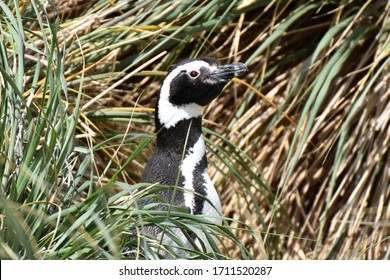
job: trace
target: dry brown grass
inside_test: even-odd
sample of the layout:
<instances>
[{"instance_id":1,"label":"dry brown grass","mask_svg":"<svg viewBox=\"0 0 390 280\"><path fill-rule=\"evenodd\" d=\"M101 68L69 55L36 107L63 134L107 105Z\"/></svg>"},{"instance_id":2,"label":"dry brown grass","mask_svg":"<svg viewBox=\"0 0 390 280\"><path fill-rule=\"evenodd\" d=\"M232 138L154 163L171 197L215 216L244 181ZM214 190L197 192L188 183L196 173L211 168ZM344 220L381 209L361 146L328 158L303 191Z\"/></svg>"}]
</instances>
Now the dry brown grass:
<instances>
[{"instance_id":1,"label":"dry brown grass","mask_svg":"<svg viewBox=\"0 0 390 280\"><path fill-rule=\"evenodd\" d=\"M224 214L243 222L262 232L267 257L282 259L340 258L355 259L379 259L388 256L390 209L389 155L390 139L389 128L390 112L389 65L383 65L388 54L389 38L382 37L387 34L389 10L381 1L374 1L359 8L352 3L340 6L328 5L310 10L266 47L266 42L294 12L294 6L271 2L266 7L253 9L236 17L232 22L211 35L207 32L197 32L193 39L185 38L182 49L173 55L168 52L162 54L162 63L147 64L143 69L166 70L169 63L194 54L191 50L195 47L197 54L217 57L224 61L247 61L251 73L243 79L268 98L268 101L244 86L230 87L228 92L209 107L205 117L207 127L223 135L244 152L253 162L245 161L263 181L263 185L246 186L249 190L242 191L242 185L231 176L225 164L215 157L211 159L219 169L211 168L212 178L223 200ZM107 92L104 98L99 99L99 107L130 107L153 108L160 78L153 83L154 77L147 75L141 79L132 77L121 82L119 88ZM344 45L364 27L371 28L355 44L354 49L331 79L326 71L327 64ZM305 64L332 27L338 26L353 6L355 10L355 16L325 44L307 69ZM157 31L146 32L144 48L153 43L151 39L164 36L164 26L181 25L189 18L182 14L175 22L160 24ZM129 52L143 50L136 46L124 52L119 48L108 53L98 64L108 64L125 58ZM236 232L252 253L262 258L262 244L256 244L251 234ZM321 93L311 92L322 75L328 82ZM275 116L276 112L270 101L292 119ZM373 8L388 11L376 17L369 11ZM114 82L107 81L99 86L99 92L109 87ZM138 36L138 31L133 27L126 38ZM221 145L222 141L210 136L211 141ZM384 67L374 80L374 75L380 66ZM131 151L117 155L119 160ZM139 171L144 163L135 163ZM255 56L260 46L265 49ZM136 182L131 175L127 181ZM200 41L205 45L198 50ZM153 127L147 126L146 130L150 132ZM137 101L140 91L143 97ZM312 97L313 103L306 105Z\"/></svg>"},{"instance_id":2,"label":"dry brown grass","mask_svg":"<svg viewBox=\"0 0 390 280\"><path fill-rule=\"evenodd\" d=\"M206 109L205 120L206 134L209 150L210 174L221 196L225 216L236 219L230 225L255 258L288 259L389 259L390 223L390 60L390 4L385 1L344 1L340 4L319 1L298 6L298 2L263 1L246 1L234 4L230 10L224 5L211 1L198 1L192 6L178 0L175 5L161 8L170 1L156 3L145 1L144 5L131 3L121 5L113 1L78 1L71 6L68 1L56 1L62 31L59 45L67 47L65 76L70 89L77 89L83 78L83 100L77 138L92 147L111 139L95 150L93 165L97 181L106 183L114 173L118 181L135 184L153 147L149 145L131 162L126 161L137 149L139 138L123 136L124 132L153 134L153 108L160 82L169 66L183 58L197 56L214 56L223 62L240 61L247 63L250 72L242 81L236 80L219 99ZM226 245L232 258L243 258L235 243ZM244 231L242 223L252 228L253 232ZM198 15L209 8L210 15ZM106 114L100 119L96 116L102 112ZM181 12L170 18L177 9ZM115 165L106 165L112 159Z\"/></svg>"}]
</instances>

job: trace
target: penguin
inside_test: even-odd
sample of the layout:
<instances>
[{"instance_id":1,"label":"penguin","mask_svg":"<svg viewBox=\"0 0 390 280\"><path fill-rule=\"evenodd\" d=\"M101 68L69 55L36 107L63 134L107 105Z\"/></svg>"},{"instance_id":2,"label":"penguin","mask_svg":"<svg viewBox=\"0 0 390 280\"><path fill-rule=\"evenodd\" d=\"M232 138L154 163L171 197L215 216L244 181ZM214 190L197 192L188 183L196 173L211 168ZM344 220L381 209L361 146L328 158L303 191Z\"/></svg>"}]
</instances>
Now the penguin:
<instances>
[{"instance_id":1,"label":"penguin","mask_svg":"<svg viewBox=\"0 0 390 280\"><path fill-rule=\"evenodd\" d=\"M202 133L202 115L205 107L220 95L224 88L233 77L240 77L248 71L246 65L238 62L225 65L220 64L216 59L208 57L187 59L178 63L169 70L161 86L157 100L155 111L156 147L141 176L141 182L166 186L176 186L176 188L166 188L156 192L166 203L157 203L156 199L152 198L145 199L139 202L140 207L154 203L158 206L153 209L167 211L169 205L185 210L194 215L202 215L215 224L221 224L222 207L218 194L208 174L208 167L205 144ZM158 238L161 234L161 227L147 226L142 229L144 234L150 234ZM191 249L190 243L179 228L172 231ZM182 250L175 250L179 255L184 257L187 253ZM162 238L164 242L172 243L167 236ZM197 236L191 236L195 241Z\"/></svg>"}]
</instances>

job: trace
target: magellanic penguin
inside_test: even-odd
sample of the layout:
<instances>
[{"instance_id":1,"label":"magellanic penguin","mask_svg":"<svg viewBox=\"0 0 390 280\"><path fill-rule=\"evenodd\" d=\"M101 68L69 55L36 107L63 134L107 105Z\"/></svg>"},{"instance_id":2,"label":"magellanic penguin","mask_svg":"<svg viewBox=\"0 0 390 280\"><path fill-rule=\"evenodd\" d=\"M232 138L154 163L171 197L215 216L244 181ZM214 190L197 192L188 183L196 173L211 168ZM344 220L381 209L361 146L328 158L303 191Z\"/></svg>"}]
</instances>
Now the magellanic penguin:
<instances>
[{"instance_id":1,"label":"magellanic penguin","mask_svg":"<svg viewBox=\"0 0 390 280\"><path fill-rule=\"evenodd\" d=\"M164 80L161 87L156 105L155 118L157 141L155 151L146 166L142 175L141 182L169 186L177 186L176 190L169 188L159 191L158 195L173 206L188 210L192 215L203 215L213 222L219 224L222 211L220 199L208 174L206 150L202 134L202 116L204 107L220 95L223 89L232 78L241 76L248 71L244 63L235 63L223 65L213 58L197 58L182 61L171 68ZM143 228L146 234L151 234L157 237L161 234L161 228L151 226ZM173 230L184 243L190 246L180 229ZM146 199L140 202L143 205L155 203L155 199ZM157 206L158 210L167 210L167 206ZM175 250L181 256L187 255L181 250ZM162 237L164 242L171 243L168 237Z\"/></svg>"}]
</instances>

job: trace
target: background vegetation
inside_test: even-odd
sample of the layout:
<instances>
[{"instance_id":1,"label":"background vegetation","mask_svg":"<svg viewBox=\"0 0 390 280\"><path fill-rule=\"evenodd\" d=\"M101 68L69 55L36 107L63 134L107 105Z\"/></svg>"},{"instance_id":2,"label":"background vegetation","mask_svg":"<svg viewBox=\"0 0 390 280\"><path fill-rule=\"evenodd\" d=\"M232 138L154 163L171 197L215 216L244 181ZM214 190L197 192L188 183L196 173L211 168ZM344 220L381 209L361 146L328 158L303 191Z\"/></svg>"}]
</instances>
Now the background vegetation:
<instances>
[{"instance_id":1,"label":"background vegetation","mask_svg":"<svg viewBox=\"0 0 390 280\"><path fill-rule=\"evenodd\" d=\"M234 1L154 0L32 1L0 0L0 248L0 259L122 259L121 251L130 233L146 224L159 224L170 235L172 226L209 234L211 228L219 238L210 254L198 247L189 254L189 258L214 259L389 259L390 219L390 58L390 3L386 1L272 1L252 0ZM238 61L246 63L251 73L230 83L220 98L207 108L204 121L211 177L221 196L225 218L223 226L210 225L201 217L193 217L181 212L161 213L137 207L137 199L153 194L155 188L138 191L140 174L153 149L154 138L153 109L159 85L170 66L185 57L213 56L223 63ZM133 245L143 247L143 253L130 258L160 258L150 247L157 247L176 258L170 247L153 240L135 240Z\"/></svg>"}]
</instances>

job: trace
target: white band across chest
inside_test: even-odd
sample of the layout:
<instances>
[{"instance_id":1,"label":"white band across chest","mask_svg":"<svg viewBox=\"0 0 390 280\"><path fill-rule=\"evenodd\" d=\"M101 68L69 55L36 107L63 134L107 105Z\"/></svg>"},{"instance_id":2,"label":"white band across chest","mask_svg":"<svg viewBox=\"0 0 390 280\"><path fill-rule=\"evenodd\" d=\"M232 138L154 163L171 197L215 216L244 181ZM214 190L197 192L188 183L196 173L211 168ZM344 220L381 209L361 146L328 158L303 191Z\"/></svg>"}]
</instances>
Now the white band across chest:
<instances>
[{"instance_id":1,"label":"white band across chest","mask_svg":"<svg viewBox=\"0 0 390 280\"><path fill-rule=\"evenodd\" d=\"M196 167L202 159L205 153L205 146L204 141L201 135L194 146L190 148L188 153L183 160L181 167L181 173L184 178L184 189L189 190L184 192L184 203L188 208L193 209L194 207L194 193L197 191L194 189L193 182L195 169Z\"/></svg>"}]
</instances>

